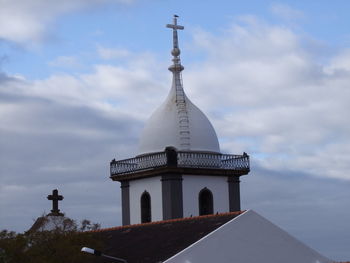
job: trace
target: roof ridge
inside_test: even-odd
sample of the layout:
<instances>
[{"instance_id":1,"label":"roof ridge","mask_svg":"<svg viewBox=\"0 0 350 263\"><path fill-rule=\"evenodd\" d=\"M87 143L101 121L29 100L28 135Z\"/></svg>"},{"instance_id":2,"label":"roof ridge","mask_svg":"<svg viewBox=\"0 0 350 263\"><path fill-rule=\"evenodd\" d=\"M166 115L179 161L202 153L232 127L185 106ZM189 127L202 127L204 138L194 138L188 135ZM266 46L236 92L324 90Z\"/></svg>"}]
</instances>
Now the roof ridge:
<instances>
[{"instance_id":1,"label":"roof ridge","mask_svg":"<svg viewBox=\"0 0 350 263\"><path fill-rule=\"evenodd\" d=\"M200 219L207 218L211 218L223 216L232 215L239 215L245 212L246 212L246 210L242 210L242 211L229 212L214 214L198 216L181 218L172 219L157 221L145 223L126 225L107 228L98 229L96 230L86 231L83 233L92 233L109 231L116 230L131 228L142 227L152 225L157 225L169 223L174 222L187 221Z\"/></svg>"}]
</instances>

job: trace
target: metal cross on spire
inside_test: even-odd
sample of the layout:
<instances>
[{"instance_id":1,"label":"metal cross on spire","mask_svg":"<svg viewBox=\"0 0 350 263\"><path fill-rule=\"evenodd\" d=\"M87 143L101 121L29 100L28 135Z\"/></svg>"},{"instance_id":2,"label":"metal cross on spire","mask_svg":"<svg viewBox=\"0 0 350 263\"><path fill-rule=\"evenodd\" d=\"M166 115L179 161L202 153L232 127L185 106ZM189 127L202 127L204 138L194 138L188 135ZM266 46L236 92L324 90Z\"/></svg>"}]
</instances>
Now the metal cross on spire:
<instances>
[{"instance_id":1,"label":"metal cross on spire","mask_svg":"<svg viewBox=\"0 0 350 263\"><path fill-rule=\"evenodd\" d=\"M173 48L171 52L171 53L174 57L173 59L174 65L170 66L169 70L174 71L172 72L177 71L179 72L183 70L183 68L180 62L179 55L180 55L180 51L178 41L178 37L177 30L183 30L184 28L185 27L177 24L177 20L178 16L176 15L174 15L173 22L173 24L167 24L166 27L169 28L173 29Z\"/></svg>"},{"instance_id":2,"label":"metal cross on spire","mask_svg":"<svg viewBox=\"0 0 350 263\"><path fill-rule=\"evenodd\" d=\"M177 30L183 30L184 28L184 26L177 25L177 20L178 16L176 15L174 15L173 22L173 24L167 24L166 27L168 28L172 28L173 30L173 51L172 53L176 50L174 49L179 49L178 42ZM176 56L178 55L174 55L174 54L172 55ZM179 52L180 54L180 51Z\"/></svg>"},{"instance_id":3,"label":"metal cross on spire","mask_svg":"<svg viewBox=\"0 0 350 263\"><path fill-rule=\"evenodd\" d=\"M47 198L48 200L52 200L52 209L50 214L48 215L59 216L63 216L63 215L58 208L58 201L64 200L62 195L58 195L58 190L56 189L52 191L52 195L48 195Z\"/></svg>"}]
</instances>

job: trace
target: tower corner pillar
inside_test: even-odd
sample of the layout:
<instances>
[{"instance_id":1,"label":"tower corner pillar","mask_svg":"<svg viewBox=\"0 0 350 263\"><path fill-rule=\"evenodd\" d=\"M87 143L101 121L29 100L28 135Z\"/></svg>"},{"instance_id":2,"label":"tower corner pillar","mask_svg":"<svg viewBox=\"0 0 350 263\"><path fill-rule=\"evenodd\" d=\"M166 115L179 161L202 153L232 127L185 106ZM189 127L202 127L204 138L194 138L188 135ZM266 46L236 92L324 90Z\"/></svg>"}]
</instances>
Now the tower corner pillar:
<instances>
[{"instance_id":1,"label":"tower corner pillar","mask_svg":"<svg viewBox=\"0 0 350 263\"><path fill-rule=\"evenodd\" d=\"M183 196L182 181L183 179L181 174L166 174L162 176L161 180L162 186L162 200L163 220L178 218L183 218Z\"/></svg>"},{"instance_id":2,"label":"tower corner pillar","mask_svg":"<svg viewBox=\"0 0 350 263\"><path fill-rule=\"evenodd\" d=\"M122 224L125 225L129 225L130 223L130 191L129 182L128 180L126 181L121 181L121 190L122 208Z\"/></svg>"},{"instance_id":3,"label":"tower corner pillar","mask_svg":"<svg viewBox=\"0 0 350 263\"><path fill-rule=\"evenodd\" d=\"M230 212L239 211L241 210L240 197L240 183L239 176L230 176L229 175L227 183L228 181L229 200L229 210Z\"/></svg>"}]
</instances>

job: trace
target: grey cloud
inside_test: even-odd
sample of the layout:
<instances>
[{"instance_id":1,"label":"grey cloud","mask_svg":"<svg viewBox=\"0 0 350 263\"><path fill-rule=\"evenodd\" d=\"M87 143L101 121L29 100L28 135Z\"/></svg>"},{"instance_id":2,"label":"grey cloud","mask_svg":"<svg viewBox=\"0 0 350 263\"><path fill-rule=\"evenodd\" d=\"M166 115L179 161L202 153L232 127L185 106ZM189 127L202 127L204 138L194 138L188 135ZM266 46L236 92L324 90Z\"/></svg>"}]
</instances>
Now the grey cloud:
<instances>
[{"instance_id":1,"label":"grey cloud","mask_svg":"<svg viewBox=\"0 0 350 263\"><path fill-rule=\"evenodd\" d=\"M2 160L4 164L1 169L3 173L14 173L18 176L23 176L20 172L24 167L27 173L31 169L35 180L32 182L55 180L56 175L65 174L71 175L70 179L64 177L65 180L80 180L80 177L72 176L76 173L82 173L87 167L83 168L82 164L93 167L100 161L103 163L114 157L110 155L107 159L101 160L107 154L116 154L118 148L129 143L137 141L136 132L140 125L139 121L126 117L118 116L115 118L107 118L100 113L85 107L71 107L59 105L55 105L55 103L40 103L36 102L36 106L26 105L23 102L18 106L22 108L16 115L12 115L13 123L6 123L7 127L1 129L2 136L1 142L2 148L6 155L3 155ZM33 177L25 177L20 180L29 183L32 181ZM19 179L15 175L6 179L15 181ZM11 130L11 126L16 128ZM89 177L88 173L85 177ZM114 150L112 146L116 147Z\"/></svg>"},{"instance_id":2,"label":"grey cloud","mask_svg":"<svg viewBox=\"0 0 350 263\"><path fill-rule=\"evenodd\" d=\"M347 207L349 207L350 194L348 190L350 186L350 182L346 180L338 180L316 177L307 173L307 171L273 171L262 168L255 164L253 158L253 168L250 174L241 178L242 205L244 209L254 209L282 228L312 247L332 259L341 261L347 259L347 245L350 241L350 227L348 223L350 219L350 213Z\"/></svg>"},{"instance_id":3,"label":"grey cloud","mask_svg":"<svg viewBox=\"0 0 350 263\"><path fill-rule=\"evenodd\" d=\"M58 188L66 198L62 203L62 211L74 219L88 218L105 226L118 225L120 216L119 185L109 180L109 161L114 158L125 158L135 153L141 122L133 116L122 113L110 114L102 109L86 105L65 103L61 100L54 100L49 96L28 95L27 91L33 88L34 83L27 83L4 75L1 79L0 102L0 110L2 117L2 121L0 125L0 172L1 176L0 187L0 210L7 213L1 213L1 227L19 231L27 230L35 218L45 211L49 212L50 204L45 198L53 188Z\"/></svg>"},{"instance_id":4,"label":"grey cloud","mask_svg":"<svg viewBox=\"0 0 350 263\"><path fill-rule=\"evenodd\" d=\"M0 210L7 213L1 213L0 227L18 231L26 231L36 217L50 210L50 204L45 198L53 188L58 188L65 198L61 205L63 211L70 217L76 219L88 218L106 227L120 224L120 197L119 184L109 180L109 161L114 158L122 159L135 155L139 136L142 126L143 116L150 114L154 107L149 106L157 102L157 96L149 96L164 87L157 81L165 78L156 78L157 71L151 72L146 68L154 62L148 58L148 64L138 62L143 59L133 55L136 60L131 62L130 66L123 68L104 65L96 66L93 73L74 77L66 75L55 75L43 80L29 81L13 77L2 73L0 77L0 112L2 119L0 126L0 175ZM154 65L153 70L158 69Z\"/></svg>"}]
</instances>

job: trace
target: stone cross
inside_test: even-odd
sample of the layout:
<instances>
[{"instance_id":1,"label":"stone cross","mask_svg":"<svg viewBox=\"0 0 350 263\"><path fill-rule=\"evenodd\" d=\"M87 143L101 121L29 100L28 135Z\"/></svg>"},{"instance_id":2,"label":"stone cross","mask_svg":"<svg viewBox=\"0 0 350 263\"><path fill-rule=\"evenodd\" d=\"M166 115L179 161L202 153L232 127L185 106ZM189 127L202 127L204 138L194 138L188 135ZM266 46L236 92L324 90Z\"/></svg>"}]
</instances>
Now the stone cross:
<instances>
[{"instance_id":1,"label":"stone cross","mask_svg":"<svg viewBox=\"0 0 350 263\"><path fill-rule=\"evenodd\" d=\"M47 198L48 200L52 200L52 209L50 214L48 215L61 216L63 215L58 208L58 201L64 200L62 199L65 198L61 195L58 195L58 190L56 189L52 191L52 195L48 195Z\"/></svg>"}]
</instances>

